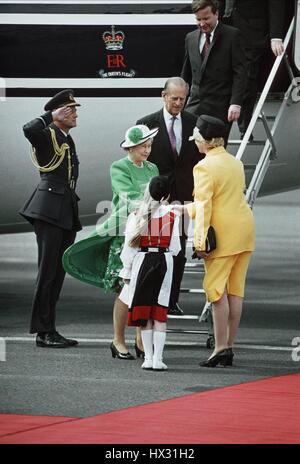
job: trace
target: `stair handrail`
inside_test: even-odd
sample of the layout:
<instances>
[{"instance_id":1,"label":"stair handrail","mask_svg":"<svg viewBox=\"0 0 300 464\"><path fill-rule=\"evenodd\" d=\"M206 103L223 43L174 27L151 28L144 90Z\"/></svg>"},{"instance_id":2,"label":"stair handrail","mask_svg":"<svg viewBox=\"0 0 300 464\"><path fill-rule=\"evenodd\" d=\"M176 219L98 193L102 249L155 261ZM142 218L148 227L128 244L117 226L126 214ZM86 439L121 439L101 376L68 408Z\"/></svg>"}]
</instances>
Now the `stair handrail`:
<instances>
[{"instance_id":1,"label":"stair handrail","mask_svg":"<svg viewBox=\"0 0 300 464\"><path fill-rule=\"evenodd\" d=\"M261 112L267 97L270 91L271 86L276 76L282 61L285 56L285 52L288 46L291 39L294 28L294 23L295 19L293 18L291 22L287 33L284 42L284 52L276 58L267 80L257 104L249 124L239 148L236 154L236 158L240 160L242 157L247 146L247 144L251 135L257 120Z\"/></svg>"}]
</instances>

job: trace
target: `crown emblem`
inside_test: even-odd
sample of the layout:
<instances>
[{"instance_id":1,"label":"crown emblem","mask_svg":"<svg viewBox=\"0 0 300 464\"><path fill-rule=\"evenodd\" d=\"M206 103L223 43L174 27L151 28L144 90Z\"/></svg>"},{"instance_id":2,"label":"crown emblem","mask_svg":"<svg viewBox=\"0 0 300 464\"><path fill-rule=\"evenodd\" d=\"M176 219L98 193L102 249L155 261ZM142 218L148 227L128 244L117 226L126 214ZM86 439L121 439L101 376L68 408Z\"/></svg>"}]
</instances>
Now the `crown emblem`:
<instances>
[{"instance_id":1,"label":"crown emblem","mask_svg":"<svg viewBox=\"0 0 300 464\"><path fill-rule=\"evenodd\" d=\"M123 47L123 43L125 36L124 32L120 31L115 31L115 26L111 26L111 31L105 31L102 35L103 41L104 39L105 45L107 50L121 50Z\"/></svg>"}]
</instances>

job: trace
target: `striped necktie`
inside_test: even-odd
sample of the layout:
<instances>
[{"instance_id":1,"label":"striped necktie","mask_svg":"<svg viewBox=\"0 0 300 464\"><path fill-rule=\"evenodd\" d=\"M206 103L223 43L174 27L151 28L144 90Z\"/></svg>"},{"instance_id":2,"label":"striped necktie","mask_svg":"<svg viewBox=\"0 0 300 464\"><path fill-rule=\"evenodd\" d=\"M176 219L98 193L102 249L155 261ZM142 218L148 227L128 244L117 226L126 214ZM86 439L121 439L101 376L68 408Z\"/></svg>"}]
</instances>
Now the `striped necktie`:
<instances>
[{"instance_id":1,"label":"striped necktie","mask_svg":"<svg viewBox=\"0 0 300 464\"><path fill-rule=\"evenodd\" d=\"M210 45L210 38L211 34L209 33L204 34L206 35L206 39L201 53L202 60L204 61L205 58L208 52Z\"/></svg>"}]
</instances>

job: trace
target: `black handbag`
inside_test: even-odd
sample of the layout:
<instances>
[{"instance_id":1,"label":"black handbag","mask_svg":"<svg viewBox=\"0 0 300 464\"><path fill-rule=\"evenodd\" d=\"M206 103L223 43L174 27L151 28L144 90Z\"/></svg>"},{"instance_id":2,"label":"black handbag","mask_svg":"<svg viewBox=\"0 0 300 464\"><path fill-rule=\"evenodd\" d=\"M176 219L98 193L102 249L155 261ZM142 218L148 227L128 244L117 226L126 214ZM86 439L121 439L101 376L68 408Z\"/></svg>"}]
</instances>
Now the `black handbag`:
<instances>
[{"instance_id":1,"label":"black handbag","mask_svg":"<svg viewBox=\"0 0 300 464\"><path fill-rule=\"evenodd\" d=\"M211 225L208 230L207 236L205 244L206 245L205 250L208 253L216 249L216 237L214 228Z\"/></svg>"},{"instance_id":2,"label":"black handbag","mask_svg":"<svg viewBox=\"0 0 300 464\"><path fill-rule=\"evenodd\" d=\"M209 226L205 243L205 252L208 253L209 253L215 249L216 249L216 237L214 228L211 226ZM198 258L197 253L193 247L194 252L192 256L192 259L201 258Z\"/></svg>"}]
</instances>

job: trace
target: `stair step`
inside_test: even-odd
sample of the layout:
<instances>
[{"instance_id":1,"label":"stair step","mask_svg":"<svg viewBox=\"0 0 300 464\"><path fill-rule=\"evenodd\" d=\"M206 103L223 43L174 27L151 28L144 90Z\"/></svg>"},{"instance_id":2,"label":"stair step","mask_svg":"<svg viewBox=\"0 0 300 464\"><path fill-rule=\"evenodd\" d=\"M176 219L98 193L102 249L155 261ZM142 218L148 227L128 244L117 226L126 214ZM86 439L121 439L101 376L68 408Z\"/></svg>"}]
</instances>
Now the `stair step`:
<instances>
[{"instance_id":1,"label":"stair step","mask_svg":"<svg viewBox=\"0 0 300 464\"><path fill-rule=\"evenodd\" d=\"M173 319L177 319L194 320L198 320L199 318L199 316L195 315L176 315L168 314L168 318Z\"/></svg>"},{"instance_id":2,"label":"stair step","mask_svg":"<svg viewBox=\"0 0 300 464\"><path fill-rule=\"evenodd\" d=\"M266 116L265 114L265 119L268 121L275 121L276 117L277 116L270 116L272 115ZM258 120L262 121L263 118L260 116L259 115Z\"/></svg>"},{"instance_id":3,"label":"stair step","mask_svg":"<svg viewBox=\"0 0 300 464\"><path fill-rule=\"evenodd\" d=\"M257 165L258 164L244 164L244 169L247 170L255 170Z\"/></svg>"},{"instance_id":4,"label":"stair step","mask_svg":"<svg viewBox=\"0 0 300 464\"><path fill-rule=\"evenodd\" d=\"M193 289L185 288L181 288L180 291L182 293L199 293L203 294L205 293L204 289Z\"/></svg>"},{"instance_id":5,"label":"stair step","mask_svg":"<svg viewBox=\"0 0 300 464\"><path fill-rule=\"evenodd\" d=\"M266 140L254 140L250 142L249 140L247 143L247 145L254 146L264 146L266 142ZM235 139L231 139L228 141L228 145L237 146L241 145L242 141L242 140Z\"/></svg>"},{"instance_id":6,"label":"stair step","mask_svg":"<svg viewBox=\"0 0 300 464\"><path fill-rule=\"evenodd\" d=\"M171 333L176 333L199 334L205 335L212 336L212 333L207 330L194 330L176 329L172 329L168 328L167 327L166 332Z\"/></svg>"},{"instance_id":7,"label":"stair step","mask_svg":"<svg viewBox=\"0 0 300 464\"><path fill-rule=\"evenodd\" d=\"M202 268L204 269L204 265L203 263L199 263L195 262L196 263L187 262L185 265L185 267L189 269Z\"/></svg>"}]
</instances>

